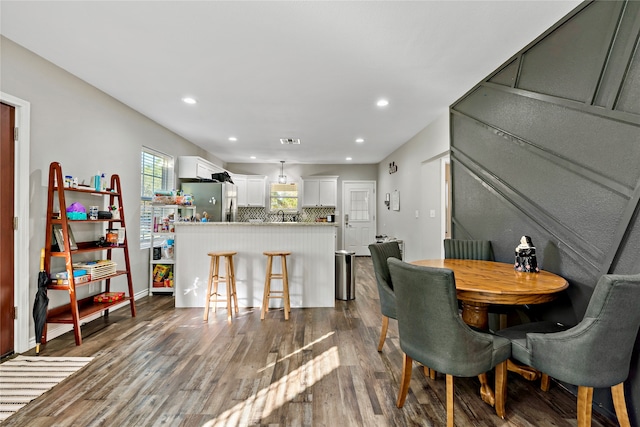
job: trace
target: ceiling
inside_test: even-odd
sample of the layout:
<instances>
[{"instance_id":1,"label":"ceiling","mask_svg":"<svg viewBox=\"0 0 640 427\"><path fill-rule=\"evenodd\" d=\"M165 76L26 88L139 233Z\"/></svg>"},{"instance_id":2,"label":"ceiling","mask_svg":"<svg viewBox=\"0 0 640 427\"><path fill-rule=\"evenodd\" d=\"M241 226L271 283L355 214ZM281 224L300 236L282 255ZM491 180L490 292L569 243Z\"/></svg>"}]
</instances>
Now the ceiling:
<instances>
[{"instance_id":1,"label":"ceiling","mask_svg":"<svg viewBox=\"0 0 640 427\"><path fill-rule=\"evenodd\" d=\"M0 1L0 33L92 85L223 160L232 163L267 163L278 162L324 164L377 164L447 110L454 101L579 4L579 1L280 1ZM300 138L301 145L282 145L279 138ZM188 95L198 102L189 106L180 100ZM390 102L386 107L376 107L376 100L383 98Z\"/></svg>"}]
</instances>

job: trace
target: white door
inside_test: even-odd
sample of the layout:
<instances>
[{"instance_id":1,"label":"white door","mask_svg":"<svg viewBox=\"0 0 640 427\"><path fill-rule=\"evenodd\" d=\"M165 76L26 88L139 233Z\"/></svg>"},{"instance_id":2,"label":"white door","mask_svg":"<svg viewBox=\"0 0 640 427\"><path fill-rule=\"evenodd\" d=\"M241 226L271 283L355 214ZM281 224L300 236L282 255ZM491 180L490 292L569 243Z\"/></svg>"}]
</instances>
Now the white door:
<instances>
[{"instance_id":1,"label":"white door","mask_svg":"<svg viewBox=\"0 0 640 427\"><path fill-rule=\"evenodd\" d=\"M375 242L376 226L376 181L344 181L342 191L343 203L342 201L343 211L342 217L343 231L343 246L345 250L352 251L359 255L369 255L368 245Z\"/></svg>"}]
</instances>

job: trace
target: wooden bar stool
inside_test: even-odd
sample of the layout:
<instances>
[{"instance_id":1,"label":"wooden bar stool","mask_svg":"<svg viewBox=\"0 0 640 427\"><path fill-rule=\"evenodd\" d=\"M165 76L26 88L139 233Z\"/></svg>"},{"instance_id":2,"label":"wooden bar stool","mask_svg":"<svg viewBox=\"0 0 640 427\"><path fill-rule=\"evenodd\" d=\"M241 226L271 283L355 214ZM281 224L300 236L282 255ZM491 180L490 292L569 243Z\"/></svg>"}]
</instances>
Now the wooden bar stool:
<instances>
[{"instance_id":1,"label":"wooden bar stool","mask_svg":"<svg viewBox=\"0 0 640 427\"><path fill-rule=\"evenodd\" d=\"M237 298L233 257L238 252L230 251L220 251L218 252L211 252L207 255L211 257L210 264L210 269L207 289L205 301L204 321L207 321L211 302L215 303L213 308L216 312L217 303L221 301L225 301L227 306L228 314L228 319L230 322L232 315L232 298L234 303L235 311L238 314L238 303ZM225 258L225 265L226 271L225 276L219 276L220 263L221 258ZM226 282L226 295L222 296L218 291L218 286L219 282Z\"/></svg>"},{"instance_id":2,"label":"wooden bar stool","mask_svg":"<svg viewBox=\"0 0 640 427\"><path fill-rule=\"evenodd\" d=\"M287 265L286 262L286 257L292 253L288 251L266 251L262 253L267 257L267 265L263 301L261 313L261 320L264 320L265 314L269 308L269 303L270 299L284 299L284 310L285 320L289 320L290 306ZM273 259L276 256L281 257L281 273L274 274L272 271ZM279 291L271 289L271 279L281 279L283 284L282 290Z\"/></svg>"}]
</instances>

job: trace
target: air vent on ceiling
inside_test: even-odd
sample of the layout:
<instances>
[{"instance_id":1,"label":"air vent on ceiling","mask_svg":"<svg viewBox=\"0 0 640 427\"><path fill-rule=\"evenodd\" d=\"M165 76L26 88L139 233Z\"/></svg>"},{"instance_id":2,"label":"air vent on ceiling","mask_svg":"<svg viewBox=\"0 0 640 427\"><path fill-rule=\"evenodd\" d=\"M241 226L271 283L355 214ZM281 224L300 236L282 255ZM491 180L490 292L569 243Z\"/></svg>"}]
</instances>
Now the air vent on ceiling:
<instances>
[{"instance_id":1,"label":"air vent on ceiling","mask_svg":"<svg viewBox=\"0 0 640 427\"><path fill-rule=\"evenodd\" d=\"M280 141L281 144L290 145L298 145L301 143L300 139L296 138L281 138Z\"/></svg>"}]
</instances>

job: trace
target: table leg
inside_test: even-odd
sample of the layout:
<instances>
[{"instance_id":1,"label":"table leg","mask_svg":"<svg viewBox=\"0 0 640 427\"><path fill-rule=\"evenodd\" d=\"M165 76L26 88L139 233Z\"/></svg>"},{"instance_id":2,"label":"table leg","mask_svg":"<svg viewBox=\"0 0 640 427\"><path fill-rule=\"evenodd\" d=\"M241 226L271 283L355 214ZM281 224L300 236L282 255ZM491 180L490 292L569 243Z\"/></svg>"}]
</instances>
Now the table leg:
<instances>
[{"instance_id":1,"label":"table leg","mask_svg":"<svg viewBox=\"0 0 640 427\"><path fill-rule=\"evenodd\" d=\"M483 401L491 406L495 406L495 397L494 392L488 382L487 376L486 372L482 374L478 375L478 380L479 378L481 384L480 389L480 394Z\"/></svg>"},{"instance_id":2,"label":"table leg","mask_svg":"<svg viewBox=\"0 0 640 427\"><path fill-rule=\"evenodd\" d=\"M483 303L470 302L462 301L462 319L469 325L482 330L488 330L488 310L489 304ZM488 382L486 372L477 376L481 384L480 393L482 400L492 406L495 404L495 397L494 392Z\"/></svg>"},{"instance_id":3,"label":"table leg","mask_svg":"<svg viewBox=\"0 0 640 427\"><path fill-rule=\"evenodd\" d=\"M488 330L488 310L489 304L485 303L481 303L471 302L462 301L462 317L465 322L469 325L482 330Z\"/></svg>"},{"instance_id":4,"label":"table leg","mask_svg":"<svg viewBox=\"0 0 640 427\"><path fill-rule=\"evenodd\" d=\"M524 378L530 381L537 380L541 375L539 371L531 367L517 364L510 359L507 359L507 370L516 373L520 375Z\"/></svg>"}]
</instances>

